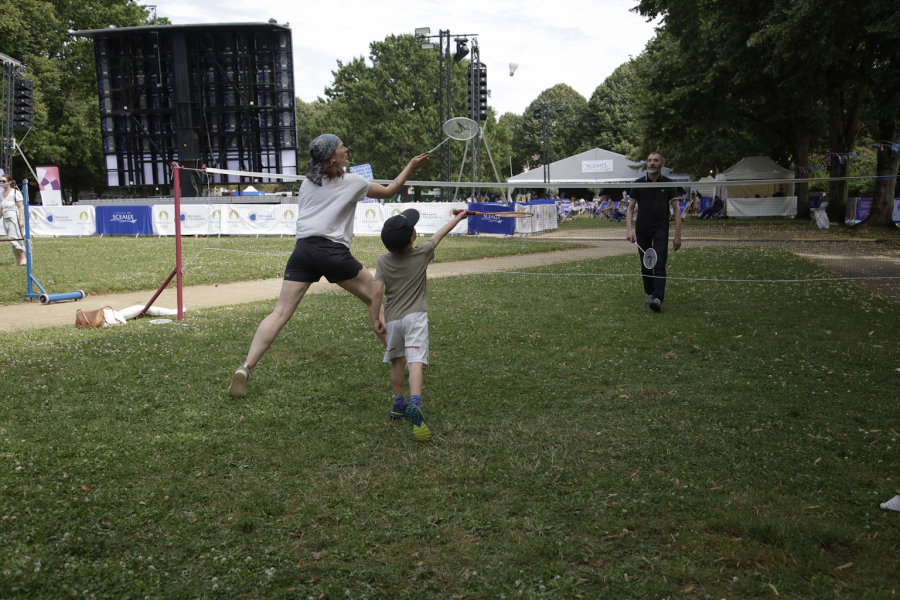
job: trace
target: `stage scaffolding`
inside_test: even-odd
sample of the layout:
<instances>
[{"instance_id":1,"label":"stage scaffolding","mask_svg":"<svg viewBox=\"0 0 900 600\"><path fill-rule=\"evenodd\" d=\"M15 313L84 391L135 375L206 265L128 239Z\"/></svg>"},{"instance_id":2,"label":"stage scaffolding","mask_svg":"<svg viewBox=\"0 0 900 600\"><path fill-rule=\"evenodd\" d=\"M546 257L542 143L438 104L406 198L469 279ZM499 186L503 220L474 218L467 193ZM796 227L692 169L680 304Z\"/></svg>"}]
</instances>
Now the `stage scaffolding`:
<instances>
[{"instance_id":1,"label":"stage scaffolding","mask_svg":"<svg viewBox=\"0 0 900 600\"><path fill-rule=\"evenodd\" d=\"M172 181L171 164L175 162L186 167L207 167L264 173L296 174L297 165L291 28L275 23L235 23L195 25L165 25L78 31L71 34L94 39L102 135L108 186L115 187L167 186ZM181 178L181 196L201 196L205 183L195 171ZM245 183L249 179L233 175L216 175L210 184Z\"/></svg>"}]
</instances>

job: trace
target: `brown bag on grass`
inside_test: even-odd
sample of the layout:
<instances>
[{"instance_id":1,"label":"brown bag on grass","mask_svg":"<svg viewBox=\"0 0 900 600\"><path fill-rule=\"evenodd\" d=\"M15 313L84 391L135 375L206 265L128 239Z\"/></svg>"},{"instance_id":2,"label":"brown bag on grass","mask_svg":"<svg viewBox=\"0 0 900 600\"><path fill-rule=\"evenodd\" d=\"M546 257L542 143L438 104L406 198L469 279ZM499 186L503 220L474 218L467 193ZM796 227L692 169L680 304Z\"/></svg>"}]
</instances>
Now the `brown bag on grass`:
<instances>
[{"instance_id":1,"label":"brown bag on grass","mask_svg":"<svg viewBox=\"0 0 900 600\"><path fill-rule=\"evenodd\" d=\"M101 328L105 326L106 322L104 313L104 309L92 310L85 311L80 309L76 311L75 327L81 329L86 329ZM104 308L112 309L108 306Z\"/></svg>"}]
</instances>

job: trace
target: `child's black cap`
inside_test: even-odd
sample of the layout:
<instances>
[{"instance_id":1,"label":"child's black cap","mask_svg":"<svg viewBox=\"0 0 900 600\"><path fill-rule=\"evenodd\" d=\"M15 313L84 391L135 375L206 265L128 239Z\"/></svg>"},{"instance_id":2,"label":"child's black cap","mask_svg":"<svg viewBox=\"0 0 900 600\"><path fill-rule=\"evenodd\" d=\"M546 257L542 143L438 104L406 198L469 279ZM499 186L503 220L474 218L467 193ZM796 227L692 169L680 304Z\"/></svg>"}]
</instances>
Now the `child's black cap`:
<instances>
[{"instance_id":1,"label":"child's black cap","mask_svg":"<svg viewBox=\"0 0 900 600\"><path fill-rule=\"evenodd\" d=\"M400 252L404 250L410 242L414 229L415 224L418 222L420 216L418 211L414 209L407 209L401 213L393 216L385 221L381 234L381 238L385 246L389 251L396 252Z\"/></svg>"}]
</instances>

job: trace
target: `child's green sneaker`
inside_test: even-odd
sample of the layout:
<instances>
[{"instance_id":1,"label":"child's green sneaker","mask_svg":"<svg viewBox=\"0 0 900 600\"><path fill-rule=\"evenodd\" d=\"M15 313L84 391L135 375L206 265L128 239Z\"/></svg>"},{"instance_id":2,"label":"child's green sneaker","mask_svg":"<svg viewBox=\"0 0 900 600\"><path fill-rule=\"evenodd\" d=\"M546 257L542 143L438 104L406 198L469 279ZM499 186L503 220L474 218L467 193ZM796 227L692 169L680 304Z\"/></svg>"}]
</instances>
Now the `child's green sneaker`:
<instances>
[{"instance_id":1,"label":"child's green sneaker","mask_svg":"<svg viewBox=\"0 0 900 600\"><path fill-rule=\"evenodd\" d=\"M425 442L431 439L431 432L423 417L420 407L417 403L411 402L407 405L405 414L407 419L413 424L413 434L415 439L420 442Z\"/></svg>"}]
</instances>

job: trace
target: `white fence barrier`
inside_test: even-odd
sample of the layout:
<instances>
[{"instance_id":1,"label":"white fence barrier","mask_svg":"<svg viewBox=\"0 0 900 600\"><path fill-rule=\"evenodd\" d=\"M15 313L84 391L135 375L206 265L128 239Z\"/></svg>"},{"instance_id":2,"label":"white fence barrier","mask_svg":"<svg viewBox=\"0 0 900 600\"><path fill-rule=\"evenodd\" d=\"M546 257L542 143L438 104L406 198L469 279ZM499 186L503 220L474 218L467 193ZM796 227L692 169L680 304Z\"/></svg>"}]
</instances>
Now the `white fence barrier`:
<instances>
[{"instance_id":1,"label":"white fence barrier","mask_svg":"<svg viewBox=\"0 0 900 600\"><path fill-rule=\"evenodd\" d=\"M295 235L297 207L293 204L269 205L254 204L216 204L212 205L181 205L181 235ZM463 202L378 204L369 202L357 204L354 222L354 236L379 236L385 220L409 208L420 211L420 219L415 229L422 235L431 235L452 219L453 210L467 210L467 204ZM88 236L97 234L95 206L86 205L52 207L38 206L28 207L32 236ZM535 213L535 218L516 219L516 233L528 234L555 229L557 225L555 205L525 206L516 205L516 210ZM151 205L153 234L160 236L173 236L175 232L175 216L174 204ZM469 231L465 219L454 229L453 234L465 234Z\"/></svg>"},{"instance_id":2,"label":"white fence barrier","mask_svg":"<svg viewBox=\"0 0 900 600\"><path fill-rule=\"evenodd\" d=\"M89 236L96 233L95 211L94 206L55 206L51 207L39 206L28 206L30 232L32 236Z\"/></svg>"}]
</instances>

